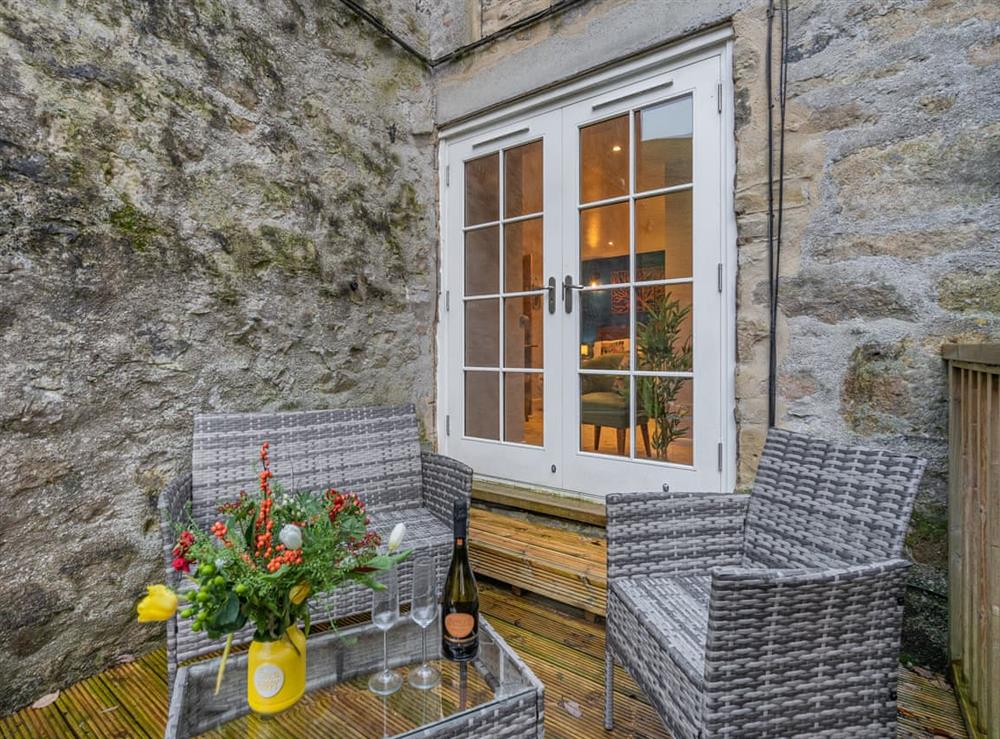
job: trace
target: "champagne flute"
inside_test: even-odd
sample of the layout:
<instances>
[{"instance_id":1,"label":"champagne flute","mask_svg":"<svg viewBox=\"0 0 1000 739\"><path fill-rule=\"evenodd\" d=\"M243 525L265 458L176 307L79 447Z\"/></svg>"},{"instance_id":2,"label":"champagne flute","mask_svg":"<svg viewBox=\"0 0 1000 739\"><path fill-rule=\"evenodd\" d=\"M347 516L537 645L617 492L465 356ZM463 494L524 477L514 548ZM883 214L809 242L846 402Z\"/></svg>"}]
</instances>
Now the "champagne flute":
<instances>
[{"instance_id":1,"label":"champagne flute","mask_svg":"<svg viewBox=\"0 0 1000 739\"><path fill-rule=\"evenodd\" d=\"M383 670L371 676L368 683L369 690L378 695L389 695L396 692L401 687L402 679L399 673L388 668L387 633L399 618L399 604L398 579L396 567L375 575L376 579L384 586L382 590L373 590L371 618L374 625L383 632Z\"/></svg>"},{"instance_id":2,"label":"champagne flute","mask_svg":"<svg viewBox=\"0 0 1000 739\"><path fill-rule=\"evenodd\" d=\"M428 551L413 559L413 589L410 616L421 628L422 640L422 664L417 668L409 672L408 681L411 687L419 689L430 689L439 684L441 676L439 671L427 662L427 629L436 618L438 607L436 569L433 554Z\"/></svg>"}]
</instances>

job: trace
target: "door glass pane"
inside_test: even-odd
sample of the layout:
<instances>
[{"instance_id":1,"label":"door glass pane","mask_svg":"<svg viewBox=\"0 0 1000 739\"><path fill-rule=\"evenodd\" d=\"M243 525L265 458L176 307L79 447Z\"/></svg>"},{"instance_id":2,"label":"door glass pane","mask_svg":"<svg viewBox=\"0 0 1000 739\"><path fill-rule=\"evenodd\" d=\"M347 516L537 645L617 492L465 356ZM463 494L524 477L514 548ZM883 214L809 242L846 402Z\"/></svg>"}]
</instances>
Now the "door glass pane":
<instances>
[{"instance_id":1,"label":"door glass pane","mask_svg":"<svg viewBox=\"0 0 1000 739\"><path fill-rule=\"evenodd\" d=\"M478 367L499 367L499 299L486 299L484 300L468 300L465 304L465 362L467 366Z\"/></svg>"},{"instance_id":2,"label":"door glass pane","mask_svg":"<svg viewBox=\"0 0 1000 739\"><path fill-rule=\"evenodd\" d=\"M693 426L693 379L653 376L639 376L635 378L636 388L636 414L638 435L636 452L638 457L689 465L693 464L694 431Z\"/></svg>"},{"instance_id":3,"label":"door glass pane","mask_svg":"<svg viewBox=\"0 0 1000 739\"><path fill-rule=\"evenodd\" d=\"M543 208L542 165L542 141L537 141L505 151L504 172L505 186L504 203L505 217L509 218L541 212Z\"/></svg>"},{"instance_id":4,"label":"door glass pane","mask_svg":"<svg viewBox=\"0 0 1000 739\"><path fill-rule=\"evenodd\" d=\"M543 353L543 295L504 298L505 327L504 344L505 366L515 368L541 368Z\"/></svg>"},{"instance_id":5,"label":"door glass pane","mask_svg":"<svg viewBox=\"0 0 1000 739\"><path fill-rule=\"evenodd\" d=\"M499 153L494 153L465 163L465 225L469 226L499 220Z\"/></svg>"},{"instance_id":6,"label":"door glass pane","mask_svg":"<svg viewBox=\"0 0 1000 739\"><path fill-rule=\"evenodd\" d=\"M466 371L465 376L465 435L472 437L495 440L499 440L499 389L500 373L496 372Z\"/></svg>"},{"instance_id":7,"label":"door glass pane","mask_svg":"<svg viewBox=\"0 0 1000 739\"><path fill-rule=\"evenodd\" d=\"M692 190L684 190L676 192L635 200L636 277L638 281L692 277Z\"/></svg>"},{"instance_id":8,"label":"door glass pane","mask_svg":"<svg viewBox=\"0 0 1000 739\"><path fill-rule=\"evenodd\" d=\"M528 220L505 224L505 291L510 292L519 292L544 288L542 237L542 218Z\"/></svg>"},{"instance_id":9,"label":"door glass pane","mask_svg":"<svg viewBox=\"0 0 1000 739\"><path fill-rule=\"evenodd\" d=\"M628 369L630 346L630 312L629 287L607 290L585 291L579 292L580 306L580 368L585 369Z\"/></svg>"},{"instance_id":10,"label":"door glass pane","mask_svg":"<svg viewBox=\"0 0 1000 739\"><path fill-rule=\"evenodd\" d=\"M465 237L465 295L499 294L499 226L493 226L466 232Z\"/></svg>"},{"instance_id":11,"label":"door glass pane","mask_svg":"<svg viewBox=\"0 0 1000 739\"><path fill-rule=\"evenodd\" d=\"M690 95L638 111L635 115L635 147L636 191L640 192L692 182L692 99Z\"/></svg>"},{"instance_id":12,"label":"door glass pane","mask_svg":"<svg viewBox=\"0 0 1000 739\"><path fill-rule=\"evenodd\" d=\"M584 284L595 286L629 281L629 203L623 202L615 204L580 210L580 278Z\"/></svg>"},{"instance_id":13,"label":"door glass pane","mask_svg":"<svg viewBox=\"0 0 1000 739\"><path fill-rule=\"evenodd\" d=\"M539 373L505 373L504 378L504 441L543 446L543 375Z\"/></svg>"},{"instance_id":14,"label":"door glass pane","mask_svg":"<svg viewBox=\"0 0 1000 739\"><path fill-rule=\"evenodd\" d=\"M688 283L665 285L636 287L636 352L638 369L647 371L684 372L691 371L693 358L692 315L692 285Z\"/></svg>"},{"instance_id":15,"label":"door glass pane","mask_svg":"<svg viewBox=\"0 0 1000 739\"><path fill-rule=\"evenodd\" d=\"M582 374L580 378L580 451L628 457L631 443L629 397L629 377L625 375Z\"/></svg>"},{"instance_id":16,"label":"door glass pane","mask_svg":"<svg viewBox=\"0 0 1000 739\"><path fill-rule=\"evenodd\" d=\"M627 194L629 173L628 158L629 145L628 115L624 115L582 128L580 132L580 201L586 203Z\"/></svg>"}]
</instances>

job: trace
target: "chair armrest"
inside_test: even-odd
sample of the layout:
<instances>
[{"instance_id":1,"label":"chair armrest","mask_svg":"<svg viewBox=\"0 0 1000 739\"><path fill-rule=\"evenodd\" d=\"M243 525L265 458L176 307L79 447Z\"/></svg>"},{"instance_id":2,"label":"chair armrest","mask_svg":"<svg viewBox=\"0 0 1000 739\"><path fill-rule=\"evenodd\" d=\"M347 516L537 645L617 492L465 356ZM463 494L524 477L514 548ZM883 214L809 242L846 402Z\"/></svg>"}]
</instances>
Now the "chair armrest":
<instances>
[{"instance_id":1,"label":"chair armrest","mask_svg":"<svg viewBox=\"0 0 1000 739\"><path fill-rule=\"evenodd\" d=\"M904 590L909 561L895 559L837 568L780 570L722 567L713 569L705 652L705 735L774 735L802 716L803 706L794 700L786 704L774 700L775 695L799 696L808 701L810 715L839 715L850 725L851 720L895 722L895 693ZM876 718L872 713L875 707L886 714ZM734 714L732 706L741 706L740 715Z\"/></svg>"},{"instance_id":2,"label":"chair armrest","mask_svg":"<svg viewBox=\"0 0 1000 739\"><path fill-rule=\"evenodd\" d=\"M158 501L158 509L160 520L160 528L167 584L175 587L180 581L180 575L173 570L172 563L173 559L172 550L177 540L177 526L183 522L183 514L190 506L192 499L192 477L190 472L174 478L160 494Z\"/></svg>"},{"instance_id":3,"label":"chair armrest","mask_svg":"<svg viewBox=\"0 0 1000 739\"><path fill-rule=\"evenodd\" d=\"M651 492L616 494L607 496L608 579L638 575L674 575L692 573L708 574L711 567L719 565L734 565L741 562L744 524L749 496L741 494Z\"/></svg>"},{"instance_id":4,"label":"chair armrest","mask_svg":"<svg viewBox=\"0 0 1000 739\"><path fill-rule=\"evenodd\" d=\"M422 493L424 505L438 518L451 527L453 520L453 507L456 502L463 500L468 504L471 499L472 477L473 472L470 467L454 459L427 451L421 453L422 471Z\"/></svg>"}]
</instances>

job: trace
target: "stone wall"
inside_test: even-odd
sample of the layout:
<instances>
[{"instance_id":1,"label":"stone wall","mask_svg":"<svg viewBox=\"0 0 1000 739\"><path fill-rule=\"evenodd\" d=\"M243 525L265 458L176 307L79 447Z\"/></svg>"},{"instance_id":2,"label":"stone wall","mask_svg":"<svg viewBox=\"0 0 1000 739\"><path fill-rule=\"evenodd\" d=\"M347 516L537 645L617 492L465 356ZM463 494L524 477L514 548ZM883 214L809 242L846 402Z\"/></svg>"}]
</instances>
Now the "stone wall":
<instances>
[{"instance_id":1,"label":"stone wall","mask_svg":"<svg viewBox=\"0 0 1000 739\"><path fill-rule=\"evenodd\" d=\"M964 0L855 0L841 3L796 0L790 14L784 225L779 325L778 425L844 441L892 448L926 456L931 462L911 525L909 553L916 562L904 648L909 656L940 667L944 662L946 625L946 402L942 342L1000 340L1000 62L1000 11L995 2ZM765 85L767 4L764 0L719 0L695 4L670 0L592 0L490 44L452 65L435 70L438 120L447 121L636 52L724 22L733 25L737 171L735 187L739 255L737 297L737 397L739 485L751 483L767 430L767 102ZM481 0L480 32L483 36L548 4L537 0Z\"/></svg>"},{"instance_id":2,"label":"stone wall","mask_svg":"<svg viewBox=\"0 0 1000 739\"><path fill-rule=\"evenodd\" d=\"M428 71L334 3L306 1L182 0L152 3L9 0L0 5L0 462L0 675L0 713L162 641L163 628L135 625L133 608L146 583L163 579L155 498L169 478L189 465L192 412L303 408L415 401L428 430L433 428L436 211L432 101Z\"/></svg>"}]
</instances>

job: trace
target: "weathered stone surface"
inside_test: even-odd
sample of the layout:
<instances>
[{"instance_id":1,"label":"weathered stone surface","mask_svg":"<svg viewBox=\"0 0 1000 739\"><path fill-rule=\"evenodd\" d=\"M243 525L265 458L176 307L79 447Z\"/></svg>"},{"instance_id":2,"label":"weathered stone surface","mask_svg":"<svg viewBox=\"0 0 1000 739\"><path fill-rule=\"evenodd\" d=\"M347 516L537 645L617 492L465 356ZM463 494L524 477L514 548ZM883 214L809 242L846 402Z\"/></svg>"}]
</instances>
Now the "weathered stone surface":
<instances>
[{"instance_id":1,"label":"weathered stone surface","mask_svg":"<svg viewBox=\"0 0 1000 739\"><path fill-rule=\"evenodd\" d=\"M134 603L146 584L163 578L155 497L171 477L189 465L191 416L198 411L314 408L415 401L425 422L433 408L436 217L432 103L429 72L334 2L4 3L0 8L0 461L0 559L0 674L17 674L0 696L0 713L162 640L162 628L134 624Z\"/></svg>"},{"instance_id":2,"label":"weathered stone surface","mask_svg":"<svg viewBox=\"0 0 1000 739\"><path fill-rule=\"evenodd\" d=\"M871 343L858 346L852 353L842 389L842 413L850 428L857 433L866 435L907 432L905 417L913 403L905 377L906 372L905 359L908 341L904 340L888 345Z\"/></svg>"},{"instance_id":3,"label":"weathered stone surface","mask_svg":"<svg viewBox=\"0 0 1000 739\"><path fill-rule=\"evenodd\" d=\"M958 271L948 273L942 276L937 285L939 304L944 308L960 312L977 312L1000 315L1000 269L982 272Z\"/></svg>"},{"instance_id":4,"label":"weathered stone surface","mask_svg":"<svg viewBox=\"0 0 1000 739\"><path fill-rule=\"evenodd\" d=\"M805 274L788 277L782 280L778 299L786 316L807 316L828 323L833 324L858 318L914 318L913 313L905 298L892 283L877 275L872 274L847 277L841 274L827 272Z\"/></svg>"},{"instance_id":5,"label":"weathered stone surface","mask_svg":"<svg viewBox=\"0 0 1000 739\"><path fill-rule=\"evenodd\" d=\"M550 0L483 0L481 12L481 35L487 36L503 29L515 22L550 7Z\"/></svg>"}]
</instances>

